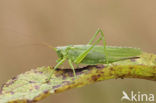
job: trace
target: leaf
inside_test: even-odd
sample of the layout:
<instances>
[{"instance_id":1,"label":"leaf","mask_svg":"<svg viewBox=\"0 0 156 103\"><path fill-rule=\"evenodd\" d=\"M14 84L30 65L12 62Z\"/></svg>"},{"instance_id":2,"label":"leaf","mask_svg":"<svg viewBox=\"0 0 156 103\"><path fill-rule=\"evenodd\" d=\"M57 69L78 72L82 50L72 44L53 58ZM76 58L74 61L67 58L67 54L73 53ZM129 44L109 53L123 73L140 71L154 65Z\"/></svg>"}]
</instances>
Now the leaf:
<instances>
[{"instance_id":1,"label":"leaf","mask_svg":"<svg viewBox=\"0 0 156 103\"><path fill-rule=\"evenodd\" d=\"M62 92L69 89L76 87L80 87L96 82L111 79L122 78L134 78L150 80L156 81L156 55L152 54L144 53L141 54L139 59L131 59L117 62L107 65L99 65L89 66L77 69L76 68L76 73L77 77L76 80L73 76L73 73L71 69L58 69L55 71L53 77L48 83L44 81L46 81L50 73L51 69L51 67L38 67L37 69L33 69L17 76L7 81L0 89L0 103L30 103L39 101L48 96L55 93Z\"/></svg>"}]
</instances>

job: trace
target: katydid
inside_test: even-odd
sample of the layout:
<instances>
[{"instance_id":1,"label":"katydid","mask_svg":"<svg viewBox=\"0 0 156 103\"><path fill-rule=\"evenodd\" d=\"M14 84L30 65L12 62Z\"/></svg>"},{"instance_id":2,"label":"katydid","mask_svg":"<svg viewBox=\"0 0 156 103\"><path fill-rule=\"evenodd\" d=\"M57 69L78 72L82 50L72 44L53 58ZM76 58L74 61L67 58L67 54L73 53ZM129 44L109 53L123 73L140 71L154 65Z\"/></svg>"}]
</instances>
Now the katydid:
<instances>
[{"instance_id":1,"label":"katydid","mask_svg":"<svg viewBox=\"0 0 156 103\"><path fill-rule=\"evenodd\" d=\"M73 63L78 65L79 64L95 65L100 64L106 64L115 62L123 60L125 60L137 57L141 54L141 50L136 48L125 47L107 46L106 47L106 43L104 39L104 35L102 30L100 29L97 30L97 31L91 39L87 45L74 45L64 46L56 47L55 50L57 53L59 60L58 58L58 62L51 72L49 77L48 80L48 81L50 80L52 76L54 71L67 60L70 66L73 71L73 75L76 77L75 69L74 68ZM99 34L100 34L100 38L94 42L93 42L97 36ZM99 45L96 45L102 40L103 42L103 46Z\"/></svg>"}]
</instances>

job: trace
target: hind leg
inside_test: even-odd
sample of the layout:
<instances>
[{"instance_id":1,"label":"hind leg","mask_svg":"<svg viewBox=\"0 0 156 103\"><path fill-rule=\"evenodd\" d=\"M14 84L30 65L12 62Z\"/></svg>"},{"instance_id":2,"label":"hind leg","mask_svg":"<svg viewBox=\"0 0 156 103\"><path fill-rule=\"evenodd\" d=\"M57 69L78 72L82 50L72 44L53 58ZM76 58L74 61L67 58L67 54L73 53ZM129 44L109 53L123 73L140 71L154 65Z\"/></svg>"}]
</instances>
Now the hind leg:
<instances>
[{"instance_id":1,"label":"hind leg","mask_svg":"<svg viewBox=\"0 0 156 103\"><path fill-rule=\"evenodd\" d=\"M88 44L91 45L88 49L83 52L75 59L74 63L78 64L81 63L81 62L87 55L97 43L99 43L102 39L104 47L104 51L106 59L106 63L108 64L107 56L106 49L106 43L104 39L104 35L101 29L99 29L94 35L91 39ZM101 36L101 37L93 43L93 41L94 41L96 37L100 32Z\"/></svg>"},{"instance_id":2,"label":"hind leg","mask_svg":"<svg viewBox=\"0 0 156 103\"><path fill-rule=\"evenodd\" d=\"M98 35L101 35L104 49L104 51L106 58L106 64L108 64L108 58L107 60L108 55L107 57L106 46L106 41L105 40L103 31L100 29L98 29L91 39L88 43L90 46L92 44L95 39Z\"/></svg>"}]
</instances>

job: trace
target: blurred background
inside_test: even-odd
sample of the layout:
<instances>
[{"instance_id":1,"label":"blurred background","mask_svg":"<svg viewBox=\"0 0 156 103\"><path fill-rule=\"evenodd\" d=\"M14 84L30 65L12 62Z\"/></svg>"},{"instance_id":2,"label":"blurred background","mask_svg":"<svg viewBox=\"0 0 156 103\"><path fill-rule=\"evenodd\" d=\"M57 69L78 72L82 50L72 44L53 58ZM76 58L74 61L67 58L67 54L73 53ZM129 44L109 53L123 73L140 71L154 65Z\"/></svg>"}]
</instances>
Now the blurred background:
<instances>
[{"instance_id":1,"label":"blurred background","mask_svg":"<svg viewBox=\"0 0 156 103\"><path fill-rule=\"evenodd\" d=\"M86 0L43 0L0 0L0 85L12 77L18 74L40 66L47 66L49 65L54 66L57 58L55 51L51 50L47 46L41 45L41 42L45 42L55 47L60 46L72 44L86 44L96 31L98 28L102 28L104 32L107 45L136 47L140 48L144 51L152 53L156 53L156 49L155 47L156 41L155 36L156 38L156 1L154 0ZM151 81L134 79L118 79L116 80L109 80L86 86L81 88L77 88L58 94L49 96L49 97L39 102L40 103L105 103L121 103L120 99L122 96L122 91L125 90L128 94L131 91L145 93L152 93L156 95L156 91L155 82ZM129 102L123 102L126 103L131 103Z\"/></svg>"}]
</instances>

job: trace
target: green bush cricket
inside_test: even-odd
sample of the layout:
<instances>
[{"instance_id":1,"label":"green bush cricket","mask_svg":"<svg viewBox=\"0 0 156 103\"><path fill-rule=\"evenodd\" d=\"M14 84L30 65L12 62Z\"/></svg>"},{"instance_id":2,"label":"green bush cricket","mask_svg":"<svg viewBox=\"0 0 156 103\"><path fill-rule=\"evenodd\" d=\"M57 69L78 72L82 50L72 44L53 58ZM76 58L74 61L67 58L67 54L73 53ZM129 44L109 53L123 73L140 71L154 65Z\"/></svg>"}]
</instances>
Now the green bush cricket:
<instances>
[{"instance_id":1,"label":"green bush cricket","mask_svg":"<svg viewBox=\"0 0 156 103\"><path fill-rule=\"evenodd\" d=\"M95 65L100 64L106 64L115 62L128 59L134 58L138 57L141 53L141 50L136 48L125 47L107 46L106 47L106 43L104 39L104 34L102 30L100 29L97 30L97 31L91 39L87 45L76 45L64 46L56 47L55 50L57 52L58 58L59 58L57 62L58 62L51 72L49 77L48 80L48 81L50 80L52 76L54 71L67 60L70 66L73 71L74 77L76 77L75 69L74 68L73 63L78 65L79 64ZM101 34L99 39L94 42L93 42L99 33L100 34ZM99 45L96 45L102 40L103 42L103 46Z\"/></svg>"}]
</instances>

